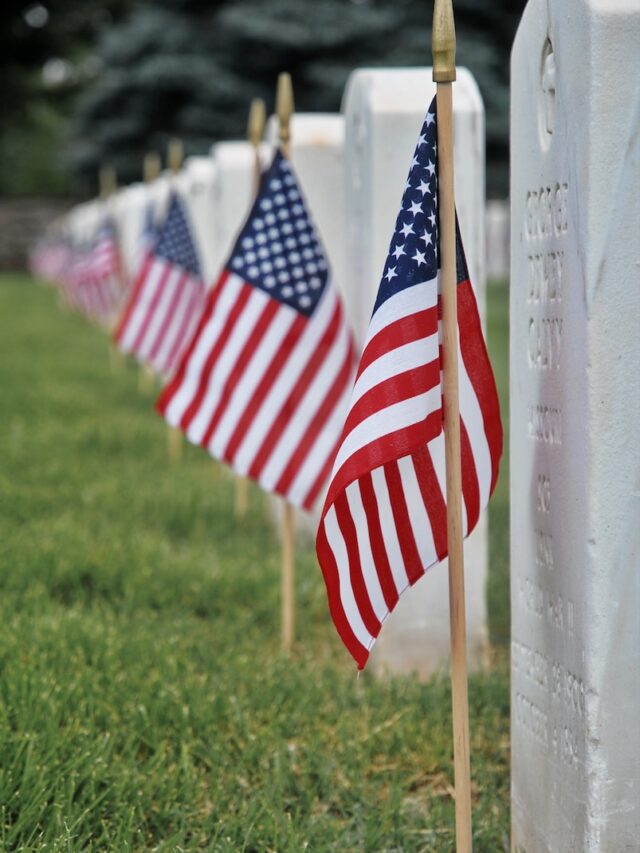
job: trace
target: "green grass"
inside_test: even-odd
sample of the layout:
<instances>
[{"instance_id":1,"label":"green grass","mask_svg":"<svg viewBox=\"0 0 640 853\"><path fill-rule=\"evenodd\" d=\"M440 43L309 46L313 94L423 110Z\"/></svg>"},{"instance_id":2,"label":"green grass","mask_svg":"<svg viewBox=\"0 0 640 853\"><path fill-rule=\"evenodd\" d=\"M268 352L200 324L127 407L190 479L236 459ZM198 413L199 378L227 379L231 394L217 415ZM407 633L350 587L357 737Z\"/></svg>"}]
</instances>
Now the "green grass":
<instances>
[{"instance_id":1,"label":"green grass","mask_svg":"<svg viewBox=\"0 0 640 853\"><path fill-rule=\"evenodd\" d=\"M359 679L330 622L321 577L310 545L297 553L298 642L290 661L279 654L279 551L260 493L251 490L251 513L243 525L234 522L232 481L198 449L185 446L181 463L169 465L165 427L137 388L137 372L131 364L111 370L106 337L75 316L58 312L53 293L20 276L3 276L0 285L0 850L25 851L349 851L448 851L454 850L449 685L445 678L423 685L401 678L382 684L364 674ZM503 848L509 825L508 732L508 670L505 653L498 651L491 671L470 681L475 850L495 853ZM506 486L504 478L491 519L501 532L492 546L491 620L496 637L506 630ZM490 330L504 336L503 306L492 295Z\"/></svg>"}]
</instances>

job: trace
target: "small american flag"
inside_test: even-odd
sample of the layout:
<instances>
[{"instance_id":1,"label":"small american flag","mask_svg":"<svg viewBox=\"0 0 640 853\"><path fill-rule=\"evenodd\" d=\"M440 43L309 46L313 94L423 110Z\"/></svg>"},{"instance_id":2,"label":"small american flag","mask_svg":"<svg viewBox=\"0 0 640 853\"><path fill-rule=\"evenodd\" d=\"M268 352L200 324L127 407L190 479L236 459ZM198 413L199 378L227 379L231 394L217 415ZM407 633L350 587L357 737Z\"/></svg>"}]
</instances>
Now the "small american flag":
<instances>
[{"instance_id":1,"label":"small american flag","mask_svg":"<svg viewBox=\"0 0 640 853\"><path fill-rule=\"evenodd\" d=\"M158 409L170 424L183 430L189 439L231 465L239 473L255 479L265 490L280 494L294 505L311 508L327 481L346 410L355 364L353 340L323 252L292 169L280 151L262 179L259 193L220 278L211 291L200 322L177 371L158 401Z\"/></svg>"},{"instance_id":2,"label":"small american flag","mask_svg":"<svg viewBox=\"0 0 640 853\"><path fill-rule=\"evenodd\" d=\"M149 241L129 299L115 331L114 338L120 350L135 356L159 374L172 374L187 342L192 334L202 311L205 294L199 263L186 212L177 194L173 192L170 197L166 218L155 234L149 234Z\"/></svg>"},{"instance_id":3,"label":"small american flag","mask_svg":"<svg viewBox=\"0 0 640 853\"><path fill-rule=\"evenodd\" d=\"M76 244L73 249L65 279L65 293L70 304L93 320L103 325L109 325L118 311L122 297L123 290L122 267L115 225L111 217L106 217L101 223L93 240L87 243Z\"/></svg>"},{"instance_id":4,"label":"small american flag","mask_svg":"<svg viewBox=\"0 0 640 853\"><path fill-rule=\"evenodd\" d=\"M325 580L331 614L340 636L361 669L383 624L403 592L423 575L426 569L447 556L446 496L440 307L438 274L436 117L434 100L427 114L412 163L373 312L317 536L317 553ZM464 535L469 535L495 486L502 447L502 432L497 393L459 235L457 253L460 396Z\"/></svg>"}]
</instances>

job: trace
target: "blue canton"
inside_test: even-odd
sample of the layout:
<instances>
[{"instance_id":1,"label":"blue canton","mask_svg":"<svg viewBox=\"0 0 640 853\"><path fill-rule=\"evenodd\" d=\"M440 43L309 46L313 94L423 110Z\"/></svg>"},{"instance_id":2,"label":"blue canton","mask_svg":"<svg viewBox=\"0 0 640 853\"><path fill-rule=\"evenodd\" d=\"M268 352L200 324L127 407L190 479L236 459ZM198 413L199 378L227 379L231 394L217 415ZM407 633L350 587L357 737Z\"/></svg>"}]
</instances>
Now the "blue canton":
<instances>
[{"instance_id":1,"label":"blue canton","mask_svg":"<svg viewBox=\"0 0 640 853\"><path fill-rule=\"evenodd\" d=\"M434 98L428 110L411 164L408 178L377 297L373 313L388 299L399 291L419 283L433 279L437 273L437 158L436 103Z\"/></svg>"},{"instance_id":2,"label":"blue canton","mask_svg":"<svg viewBox=\"0 0 640 853\"><path fill-rule=\"evenodd\" d=\"M197 278L201 278L199 261L190 231L185 212L177 194L172 192L169 203L166 219L158 231L157 240L154 251L155 255L168 261L182 268Z\"/></svg>"},{"instance_id":3,"label":"blue canton","mask_svg":"<svg viewBox=\"0 0 640 853\"><path fill-rule=\"evenodd\" d=\"M233 249L227 267L252 285L264 291L274 298L307 316L312 314L322 294L328 278L328 264L295 177L287 159L278 150L271 165L262 178L260 189L247 221Z\"/></svg>"}]
</instances>

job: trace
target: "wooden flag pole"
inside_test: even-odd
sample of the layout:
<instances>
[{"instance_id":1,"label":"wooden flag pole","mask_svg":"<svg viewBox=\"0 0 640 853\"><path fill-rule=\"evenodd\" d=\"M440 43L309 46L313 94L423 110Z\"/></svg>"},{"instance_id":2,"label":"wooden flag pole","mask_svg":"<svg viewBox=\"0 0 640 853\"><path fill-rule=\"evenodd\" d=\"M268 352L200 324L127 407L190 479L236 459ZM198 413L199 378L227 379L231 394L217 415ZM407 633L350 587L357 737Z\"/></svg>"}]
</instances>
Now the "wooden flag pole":
<instances>
[{"instance_id":1,"label":"wooden flag pole","mask_svg":"<svg viewBox=\"0 0 640 853\"><path fill-rule=\"evenodd\" d=\"M178 173L183 163L184 153L183 144L181 140L177 138L173 138L169 141L167 153L167 163L173 175ZM171 462L176 462L181 458L182 452L182 434L179 428L168 427L168 454Z\"/></svg>"},{"instance_id":2,"label":"wooden flag pole","mask_svg":"<svg viewBox=\"0 0 640 853\"><path fill-rule=\"evenodd\" d=\"M295 632L294 558L294 525L293 506L286 500L283 509L282 540L282 562L281 593L282 597L281 642L283 651L290 652L293 643ZM290 158L290 123L294 108L293 94L291 78L288 73L281 73L278 78L276 101L276 110L279 120L279 141L282 152L285 157Z\"/></svg>"},{"instance_id":3,"label":"wooden flag pole","mask_svg":"<svg viewBox=\"0 0 640 853\"><path fill-rule=\"evenodd\" d=\"M247 137L254 150L253 198L257 195L259 189L261 170L259 148L263 135L266 122L266 106L264 100L257 98L252 100L249 113L247 132ZM245 517L248 507L248 478L236 475L235 482L235 517L239 520Z\"/></svg>"},{"instance_id":4,"label":"wooden flag pole","mask_svg":"<svg viewBox=\"0 0 640 853\"><path fill-rule=\"evenodd\" d=\"M452 84L456 78L455 59L455 29L451 0L435 0L432 37L433 63L433 78L437 85L438 204L443 343L443 370L447 501L447 522L451 648L451 666L455 791L456 853L472 853L470 765L463 544L459 397L458 382L458 333L457 310L456 233L453 171L453 129Z\"/></svg>"},{"instance_id":5,"label":"wooden flag pole","mask_svg":"<svg viewBox=\"0 0 640 853\"><path fill-rule=\"evenodd\" d=\"M156 152L148 152L145 156L143 162L143 176L145 184L149 184L157 179L161 171L161 160L160 155ZM142 363L139 368L138 379L138 386L139 390L143 395L148 396L152 393L155 382L155 375L148 365Z\"/></svg>"}]
</instances>

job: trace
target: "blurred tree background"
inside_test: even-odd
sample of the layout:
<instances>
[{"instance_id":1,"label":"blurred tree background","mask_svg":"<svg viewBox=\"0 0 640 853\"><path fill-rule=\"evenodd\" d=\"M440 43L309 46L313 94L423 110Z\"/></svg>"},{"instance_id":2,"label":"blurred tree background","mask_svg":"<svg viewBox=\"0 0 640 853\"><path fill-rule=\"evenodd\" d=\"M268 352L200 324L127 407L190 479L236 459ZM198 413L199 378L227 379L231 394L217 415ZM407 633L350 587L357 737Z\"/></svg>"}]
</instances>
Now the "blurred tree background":
<instances>
[{"instance_id":1,"label":"blurred tree background","mask_svg":"<svg viewBox=\"0 0 640 853\"><path fill-rule=\"evenodd\" d=\"M206 153L213 141L244 135L249 99L260 95L272 106L276 73L286 69L293 74L297 108L302 111L337 111L348 74L357 66L416 66L430 63L430 21L433 4L421 0L105 0L4 0L0 37L0 92L3 108L0 120L0 193L9 195L93 192L98 165L107 161L115 166L123 183L139 178L143 154L150 149L163 150L170 135L182 137L187 153ZM478 81L485 102L487 131L487 180L489 196L506 196L508 183L508 95L510 47L525 0L455 0L459 63L468 66Z\"/></svg>"}]
</instances>

